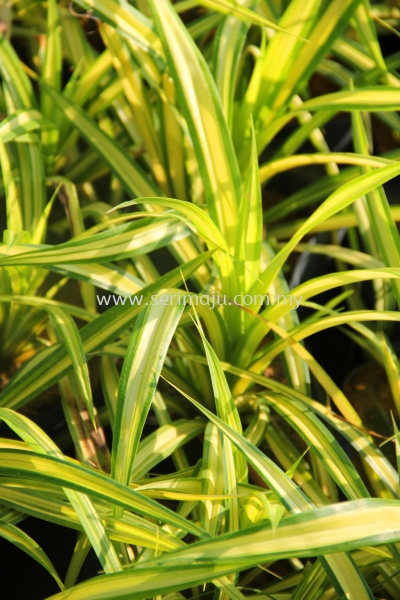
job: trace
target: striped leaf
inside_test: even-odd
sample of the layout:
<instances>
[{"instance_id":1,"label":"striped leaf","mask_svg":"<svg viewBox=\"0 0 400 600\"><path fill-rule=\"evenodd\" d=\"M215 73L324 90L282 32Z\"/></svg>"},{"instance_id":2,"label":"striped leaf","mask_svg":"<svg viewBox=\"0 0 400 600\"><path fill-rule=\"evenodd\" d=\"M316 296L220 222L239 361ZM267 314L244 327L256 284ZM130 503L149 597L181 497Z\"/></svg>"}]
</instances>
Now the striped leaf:
<instances>
[{"instance_id":1,"label":"striped leaf","mask_svg":"<svg viewBox=\"0 0 400 600\"><path fill-rule=\"evenodd\" d=\"M148 306L140 312L134 328L124 362L119 385L113 436L112 461L112 475L115 480L126 485L129 483L143 428L151 405L158 381L158 374L161 369L171 340L184 308L184 303L179 302L178 290L171 288L162 290L154 296Z\"/></svg>"},{"instance_id":2,"label":"striped leaf","mask_svg":"<svg viewBox=\"0 0 400 600\"><path fill-rule=\"evenodd\" d=\"M234 237L240 197L240 178L236 158L218 94L208 66L173 9L169 0L151 0L150 4L154 18L164 49L175 86L179 105L188 127L198 162L210 214L225 238L231 252L234 247Z\"/></svg>"}]
</instances>

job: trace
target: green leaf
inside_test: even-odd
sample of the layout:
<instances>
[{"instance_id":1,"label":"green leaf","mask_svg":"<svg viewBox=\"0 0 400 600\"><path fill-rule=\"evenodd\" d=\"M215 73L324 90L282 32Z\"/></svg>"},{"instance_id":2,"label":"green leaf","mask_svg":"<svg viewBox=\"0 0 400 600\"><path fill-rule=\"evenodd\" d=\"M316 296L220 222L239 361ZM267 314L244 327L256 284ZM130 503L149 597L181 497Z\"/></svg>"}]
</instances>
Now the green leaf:
<instances>
[{"instance_id":1,"label":"green leaf","mask_svg":"<svg viewBox=\"0 0 400 600\"><path fill-rule=\"evenodd\" d=\"M240 434L242 434L242 427L241 420L223 371L216 354L212 347L205 337L200 328L200 333L203 343L212 382L216 407L218 416L227 424ZM233 453L236 469L236 475L239 482L245 481L247 477L247 466L243 457L234 451ZM230 494L235 493L230 490Z\"/></svg>"},{"instance_id":2,"label":"green leaf","mask_svg":"<svg viewBox=\"0 0 400 600\"><path fill-rule=\"evenodd\" d=\"M161 38L176 90L179 106L187 123L199 166L210 216L217 225L226 240L229 250L233 252L240 194L240 175L233 147L217 90L208 66L168 0L149 0L156 25Z\"/></svg>"},{"instance_id":3,"label":"green leaf","mask_svg":"<svg viewBox=\"0 0 400 600\"><path fill-rule=\"evenodd\" d=\"M277 174L291 169L309 165L320 164L329 164L331 161L339 164L355 164L363 166L379 167L394 163L389 159L372 156L370 157L360 153L344 153L329 152L325 153L319 152L309 154L298 154L269 162L261 165L259 174L261 183L264 183Z\"/></svg>"},{"instance_id":4,"label":"green leaf","mask_svg":"<svg viewBox=\"0 0 400 600\"><path fill-rule=\"evenodd\" d=\"M284 263L291 252L306 233L313 229L316 225L324 221L349 205L362 195L383 184L400 173L400 166L396 164L386 166L367 174L361 176L345 184L331 195L304 223L285 246L270 263L259 278L263 281L263 286L257 282L253 287L254 293L261 293L269 288Z\"/></svg>"},{"instance_id":5,"label":"green leaf","mask_svg":"<svg viewBox=\"0 0 400 600\"><path fill-rule=\"evenodd\" d=\"M74 371L74 376L73 381L76 385L76 390L87 407L92 423L95 424L95 419L92 395L88 368L78 328L72 318L63 310L57 307L44 306L46 310L49 314L57 335L58 341L64 344L68 352Z\"/></svg>"},{"instance_id":6,"label":"green leaf","mask_svg":"<svg viewBox=\"0 0 400 600\"><path fill-rule=\"evenodd\" d=\"M387 267L400 267L400 236L391 212L389 203L382 187L379 187L366 194L366 218L367 222L364 226L373 233L373 240L371 244L372 250L378 249L375 253L377 258L382 257ZM368 144L365 129L360 113L357 111L352 114L352 125L355 149L368 155ZM396 281L392 281L392 287L400 307L400 284ZM363 167L363 173L371 172L371 167ZM368 240L367 235L363 236Z\"/></svg>"},{"instance_id":7,"label":"green leaf","mask_svg":"<svg viewBox=\"0 0 400 600\"><path fill-rule=\"evenodd\" d=\"M7 253L4 248L0 246L0 251L4 253L0 263L5 266L18 265L58 266L62 268L65 263L78 264L116 260L130 256L141 255L169 244L174 241L188 236L189 232L182 223L173 218L163 215L153 221L153 217L131 224L123 225L92 236L85 236L54 247L46 247L42 249L35 248L29 252L29 246L21 247L14 246L11 250L11 256L3 257Z\"/></svg>"},{"instance_id":8,"label":"green leaf","mask_svg":"<svg viewBox=\"0 0 400 600\"><path fill-rule=\"evenodd\" d=\"M336 482L342 489L348 499L352 500L369 497L369 493L356 470L344 451L329 431L312 412L293 399L288 405L286 398L268 394L262 394L267 402L289 423L314 451L320 458Z\"/></svg>"},{"instance_id":9,"label":"green leaf","mask_svg":"<svg viewBox=\"0 0 400 600\"><path fill-rule=\"evenodd\" d=\"M56 0L49 0L47 11L47 30L46 43L43 64L42 81L57 92L60 92L61 88L62 54L61 43L61 26L59 9ZM41 91L41 110L44 117L52 120L55 125L60 121L60 113L52 98L42 86ZM59 134L58 130L54 129L48 132L43 132L42 139L48 160L52 160L52 155L55 151Z\"/></svg>"},{"instance_id":10,"label":"green leaf","mask_svg":"<svg viewBox=\"0 0 400 600\"><path fill-rule=\"evenodd\" d=\"M194 225L200 236L204 238L210 250L217 249L214 259L220 269L224 292L226 293L228 299L233 299L238 289L238 284L237 275L234 263L234 257L230 254L225 237L215 224L207 213L199 207L191 203L180 200L167 198L143 198L122 203L112 210L128 207L135 204L144 202L158 206L165 206L173 209L182 214L184 223L190 226ZM240 328L240 323L237 318L237 313L228 306L224 306L225 318L230 326L230 333L233 338ZM175 212L171 214L175 217Z\"/></svg>"},{"instance_id":11,"label":"green leaf","mask_svg":"<svg viewBox=\"0 0 400 600\"><path fill-rule=\"evenodd\" d=\"M205 6L205 7L213 9L224 14L231 15L239 19L253 23L251 24L267 27L285 33L290 36L294 34L276 25L275 23L264 18L260 15L244 6L232 0L198 0L198 4Z\"/></svg>"},{"instance_id":12,"label":"green leaf","mask_svg":"<svg viewBox=\"0 0 400 600\"><path fill-rule=\"evenodd\" d=\"M62 591L64 587L53 565L43 550L31 537L14 525L10 523L0 523L0 537L1 537L12 543L30 556L45 568L50 573L57 583Z\"/></svg>"},{"instance_id":13,"label":"green leaf","mask_svg":"<svg viewBox=\"0 0 400 600\"><path fill-rule=\"evenodd\" d=\"M112 460L112 475L115 480L127 485L130 481L135 458L144 426L157 385L159 371L162 367L169 345L184 308L184 303L180 301L177 288L161 289L158 294L154 296L148 306L140 312L134 328L122 369L119 386L113 435Z\"/></svg>"},{"instance_id":14,"label":"green leaf","mask_svg":"<svg viewBox=\"0 0 400 600\"><path fill-rule=\"evenodd\" d=\"M252 146L249 167L244 181L241 202L239 210L239 217L236 241L235 256L241 261L239 264L242 269L240 281L243 292L246 293L255 282L259 275L261 254L263 228L262 215L262 203L257 150L254 132L253 130Z\"/></svg>"},{"instance_id":15,"label":"green leaf","mask_svg":"<svg viewBox=\"0 0 400 600\"><path fill-rule=\"evenodd\" d=\"M34 483L28 479L2 477L2 485L0 489L0 496L2 503L20 510L25 514L54 523L63 527L68 527L84 533L84 530L76 512L57 486ZM183 543L159 526L129 512L125 510L121 519L116 519L110 515L110 511L104 509L102 502L94 502L106 532L110 539L120 542L132 544L138 544L144 547L166 551L182 547Z\"/></svg>"},{"instance_id":16,"label":"green leaf","mask_svg":"<svg viewBox=\"0 0 400 600\"><path fill-rule=\"evenodd\" d=\"M15 408L23 405L65 375L71 367L71 362L67 350L59 345L40 352L23 366L9 383L0 396L0 405ZM98 350L114 340L124 331L133 324L141 308L140 304L115 306L107 311L92 322L82 328L80 332L83 347L86 354ZM144 287L141 291L140 297L143 304L151 300L151 296L163 288L178 285L182 282L182 276L187 278L210 258L214 252L210 251L202 254L178 268L163 276L156 282Z\"/></svg>"},{"instance_id":17,"label":"green leaf","mask_svg":"<svg viewBox=\"0 0 400 600\"><path fill-rule=\"evenodd\" d=\"M250 26L249 22L244 22L230 15L228 15L220 24L217 31L213 47L213 71L216 84L229 128L232 130L233 126L234 100L239 64L243 49L247 32ZM245 0L244 6L254 5L253 0Z\"/></svg>"},{"instance_id":18,"label":"green leaf","mask_svg":"<svg viewBox=\"0 0 400 600\"><path fill-rule=\"evenodd\" d=\"M105 571L109 573L117 571L121 569L121 565L97 512L91 501L85 494L75 492L67 485L64 491L71 503ZM36 456L41 456L44 458L55 457L62 463L64 459L63 454L49 437L35 424L24 416L18 414L11 410L2 408L0 411L0 419L4 420L15 432L35 450L40 453ZM29 452L22 451L29 463L29 458L32 454Z\"/></svg>"},{"instance_id":19,"label":"green leaf","mask_svg":"<svg viewBox=\"0 0 400 600\"><path fill-rule=\"evenodd\" d=\"M165 59L161 43L154 29L153 23L141 12L122 0L76 0L78 4L87 10L92 8L96 15L114 27L127 40L135 54L137 60L148 77L157 83L159 79L159 70L163 68L165 64Z\"/></svg>"},{"instance_id":20,"label":"green leaf","mask_svg":"<svg viewBox=\"0 0 400 600\"><path fill-rule=\"evenodd\" d=\"M95 470L84 467L75 461L66 457L62 459L57 457L44 455L18 450L0 449L0 473L7 475L21 476L42 482L55 484L99 499L129 511L158 520L201 537L206 536L205 532L191 522L140 493L118 483L109 477Z\"/></svg>"},{"instance_id":21,"label":"green leaf","mask_svg":"<svg viewBox=\"0 0 400 600\"><path fill-rule=\"evenodd\" d=\"M95 121L90 117L78 105L74 104L58 93L57 91L42 83L43 88L49 97L58 108L62 111L64 115L79 132L86 141L96 150L113 173L119 177L126 190L130 195L141 196L145 196L158 195L158 190L156 184L151 181L143 170L135 160L130 158L125 149L120 146L98 127Z\"/></svg>"},{"instance_id":22,"label":"green leaf","mask_svg":"<svg viewBox=\"0 0 400 600\"><path fill-rule=\"evenodd\" d=\"M343 91L319 96L305 102L302 106L294 110L310 110L308 111L327 109L336 109L339 111L358 111L362 110L369 111L379 111L400 110L400 90L387 86L375 86L377 87L364 88L357 90Z\"/></svg>"},{"instance_id":23,"label":"green leaf","mask_svg":"<svg viewBox=\"0 0 400 600\"><path fill-rule=\"evenodd\" d=\"M394 527L400 502L380 499L369 499L338 504L283 518L276 530L267 525L260 525L208 541L196 543L186 548L140 564L132 570L86 582L68 591L53 596L51 600L99 600L106 594L111 598L126 600L134 595L139 600L150 598L158 593L183 589L209 581L218 576L276 560L293 556L309 557L320 556L325 552L334 553L400 540L400 531ZM357 589L361 596L369 597L364 586Z\"/></svg>"},{"instance_id":24,"label":"green leaf","mask_svg":"<svg viewBox=\"0 0 400 600\"><path fill-rule=\"evenodd\" d=\"M382 334L382 343L384 364L388 378L397 412L400 415L400 362L393 348L387 341Z\"/></svg>"},{"instance_id":25,"label":"green leaf","mask_svg":"<svg viewBox=\"0 0 400 600\"><path fill-rule=\"evenodd\" d=\"M104 25L101 30L103 40L108 48L113 58L113 63L123 87L126 98L132 110L135 124L139 134L139 139L135 140L144 146L148 155L153 175L161 189L166 195L170 195L166 170L164 166L165 162L159 138L153 120L150 103L146 95L146 91L137 69L135 69L125 45L119 37L117 32L110 26Z\"/></svg>"},{"instance_id":26,"label":"green leaf","mask_svg":"<svg viewBox=\"0 0 400 600\"><path fill-rule=\"evenodd\" d=\"M34 109L29 110L20 110L15 112L3 120L0 125L0 140L4 143L12 141L27 133L39 129L43 124L43 118L40 112Z\"/></svg>"},{"instance_id":27,"label":"green leaf","mask_svg":"<svg viewBox=\"0 0 400 600\"><path fill-rule=\"evenodd\" d=\"M67 589L73 586L77 578L85 560L90 550L90 544L87 537L84 533L80 533L75 547L73 553L68 569L65 579L65 586Z\"/></svg>"},{"instance_id":28,"label":"green leaf","mask_svg":"<svg viewBox=\"0 0 400 600\"><path fill-rule=\"evenodd\" d=\"M215 495L222 495L224 490L224 467L222 457L222 440L218 428L211 423L208 423L205 430L204 441L201 476L201 489L202 495L210 496ZM222 500L204 500L200 506L200 518L202 526L210 535L214 536L218 535L225 508Z\"/></svg>"},{"instance_id":29,"label":"green leaf","mask_svg":"<svg viewBox=\"0 0 400 600\"><path fill-rule=\"evenodd\" d=\"M0 71L2 75L4 83L10 95L10 100L13 105L13 110L22 109L27 109L36 108L36 102L31 82L23 69L20 61L15 51L11 45L0 32Z\"/></svg>"},{"instance_id":30,"label":"green leaf","mask_svg":"<svg viewBox=\"0 0 400 600\"><path fill-rule=\"evenodd\" d=\"M205 421L198 419L189 420L181 419L171 423L163 425L154 432L142 440L138 448L132 467L131 480L136 480L143 477L158 464L174 452L184 444L203 433L205 426Z\"/></svg>"}]
</instances>

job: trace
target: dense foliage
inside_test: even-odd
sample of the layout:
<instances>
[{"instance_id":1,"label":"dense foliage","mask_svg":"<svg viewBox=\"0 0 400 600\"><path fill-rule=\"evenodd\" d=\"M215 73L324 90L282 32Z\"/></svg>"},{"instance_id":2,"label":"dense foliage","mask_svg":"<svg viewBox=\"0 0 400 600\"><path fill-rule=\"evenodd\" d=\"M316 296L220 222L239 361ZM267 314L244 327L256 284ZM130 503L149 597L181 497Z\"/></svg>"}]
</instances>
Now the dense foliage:
<instances>
[{"instance_id":1,"label":"dense foliage","mask_svg":"<svg viewBox=\"0 0 400 600\"><path fill-rule=\"evenodd\" d=\"M14 0L0 2L0 147L3 238L0 251L0 435L0 536L26 552L51 574L61 591L52 597L61 600L129 599L288 600L400 598L400 448L396 423L400 413L400 364L396 353L400 296L400 207L386 196L400 174L400 92L399 11L394 2L372 3L368 0L74 0ZM382 369L390 399L383 408L378 394L369 406L375 416L367 423L346 390L321 361L312 340L333 328L342 331L340 354L355 348L369 369ZM49 556L24 529L27 517L52 522L61 545L63 528L77 529L77 542L64 573L58 574ZM308 279L301 269L317 256L330 258L331 269ZM99 574L82 582L81 568L89 552L97 554ZM62 407L62 430L40 425L54 407ZM323 349L333 363L339 350Z\"/></svg>"}]
</instances>

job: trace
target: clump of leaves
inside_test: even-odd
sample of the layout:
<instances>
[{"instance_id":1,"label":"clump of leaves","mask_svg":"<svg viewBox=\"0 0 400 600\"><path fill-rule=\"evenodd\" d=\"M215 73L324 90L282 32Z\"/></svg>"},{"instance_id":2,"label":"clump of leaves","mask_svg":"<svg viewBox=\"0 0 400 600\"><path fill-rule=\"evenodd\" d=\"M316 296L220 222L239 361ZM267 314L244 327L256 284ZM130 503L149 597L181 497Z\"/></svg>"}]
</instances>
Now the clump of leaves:
<instances>
[{"instance_id":1,"label":"clump of leaves","mask_svg":"<svg viewBox=\"0 0 400 600\"><path fill-rule=\"evenodd\" d=\"M1 355L8 381L0 395L0 417L22 440L0 439L0 534L30 554L52 574L62 591L53 598L201 598L349 598L357 600L400 595L397 513L400 495L398 471L380 450L346 396L303 344L314 333L339 326L387 369L397 410L399 406L399 362L387 334L383 344L378 320L388 325L399 321L400 271L399 209L389 204L382 186L400 173L398 148L376 157L370 113L398 142L400 98L397 54L383 58L375 24L392 34L397 22L389 7L370 5L368 0L251 1L87 0L39 3L17 0L2 8L0 153L6 225L1 251ZM47 555L16 525L29 515L80 531L65 581L61 581ZM20 409L57 383L77 460L70 458ZM293 251L322 253L336 259L339 271L289 288L284 272ZM277 174L318 163L327 173L273 206L263 206L263 193ZM354 152L332 151L324 134L324 125L347 112ZM82 564L92 547L105 574L75 586ZM100 365L103 406L96 410L88 364ZM332 231L332 245L310 245L304 241L311 232ZM360 285L371 280L376 294L374 311L364 305ZM285 370L285 382L266 377L266 369L279 357ZM336 91L316 96L311 93L314 75L330 83ZM288 293L314 311L301 324ZM329 401L325 406L314 399L310 380L318 381ZM323 292L337 289L338 295L325 306L311 299ZM349 226L349 248L337 244L336 230ZM343 438L358 456L357 469L343 448ZM198 301L206 296L224 300L213 307ZM111 450L107 447L103 426L110 426ZM315 152L300 152L308 140ZM275 565L285 576L276 582ZM72 302L68 289L80 290Z\"/></svg>"}]
</instances>

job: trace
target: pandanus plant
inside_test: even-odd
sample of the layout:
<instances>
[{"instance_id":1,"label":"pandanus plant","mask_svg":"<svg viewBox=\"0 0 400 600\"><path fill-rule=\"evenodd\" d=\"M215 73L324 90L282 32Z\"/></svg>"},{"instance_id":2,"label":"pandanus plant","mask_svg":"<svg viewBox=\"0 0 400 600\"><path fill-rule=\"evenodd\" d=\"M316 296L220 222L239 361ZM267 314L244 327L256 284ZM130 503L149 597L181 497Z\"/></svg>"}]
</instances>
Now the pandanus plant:
<instances>
[{"instance_id":1,"label":"pandanus plant","mask_svg":"<svg viewBox=\"0 0 400 600\"><path fill-rule=\"evenodd\" d=\"M389 6L371 6L368 0L239 0L147 0L78 0L74 3L14 1L11 9L2 7L3 33L0 46L1 98L0 151L7 224L1 249L1 351L7 381L0 395L0 417L22 440L0 439L0 534L27 552L51 573L62 590L54 599L134 598L305 599L399 597L400 487L395 462L383 454L345 394L309 352L304 340L323 330L339 326L387 371L396 411L400 411L399 362L390 340L390 324L399 321L400 273L399 209L389 204L382 186L400 173L398 148L375 157L373 149L375 123L399 140L399 53L383 58L375 23L395 36L396 16ZM29 515L80 531L65 580L61 580L46 554L17 524ZM57 443L19 410L57 383L77 459L68 458ZM263 206L263 194L275 175L317 163L327 173L272 206ZM290 288L286 276L291 253L307 251L334 257L340 270ZM323 130L340 113L349 113L354 152L331 151ZM93 549L105 574L75 585L89 548ZM316 74L337 91L313 97L310 83ZM96 410L93 393L95 368L100 369L103 405ZM331 245L309 244L309 233L332 230ZM364 304L361 283L374 282L374 311ZM313 311L300 323L289 294ZM349 248L338 245L336 231L343 226L349 229ZM280 359L286 377L268 377L268 368ZM328 402L316 402L311 382L320 383ZM325 306L314 298L331 289L337 292ZM387 436L399 454L396 421ZM105 295L116 305L100 312ZM110 425L111 451L102 431ZM355 468L346 447L360 457ZM300 153L308 139L315 152ZM198 298L224 299L212 306ZM251 306L234 299L251 297Z\"/></svg>"}]
</instances>

